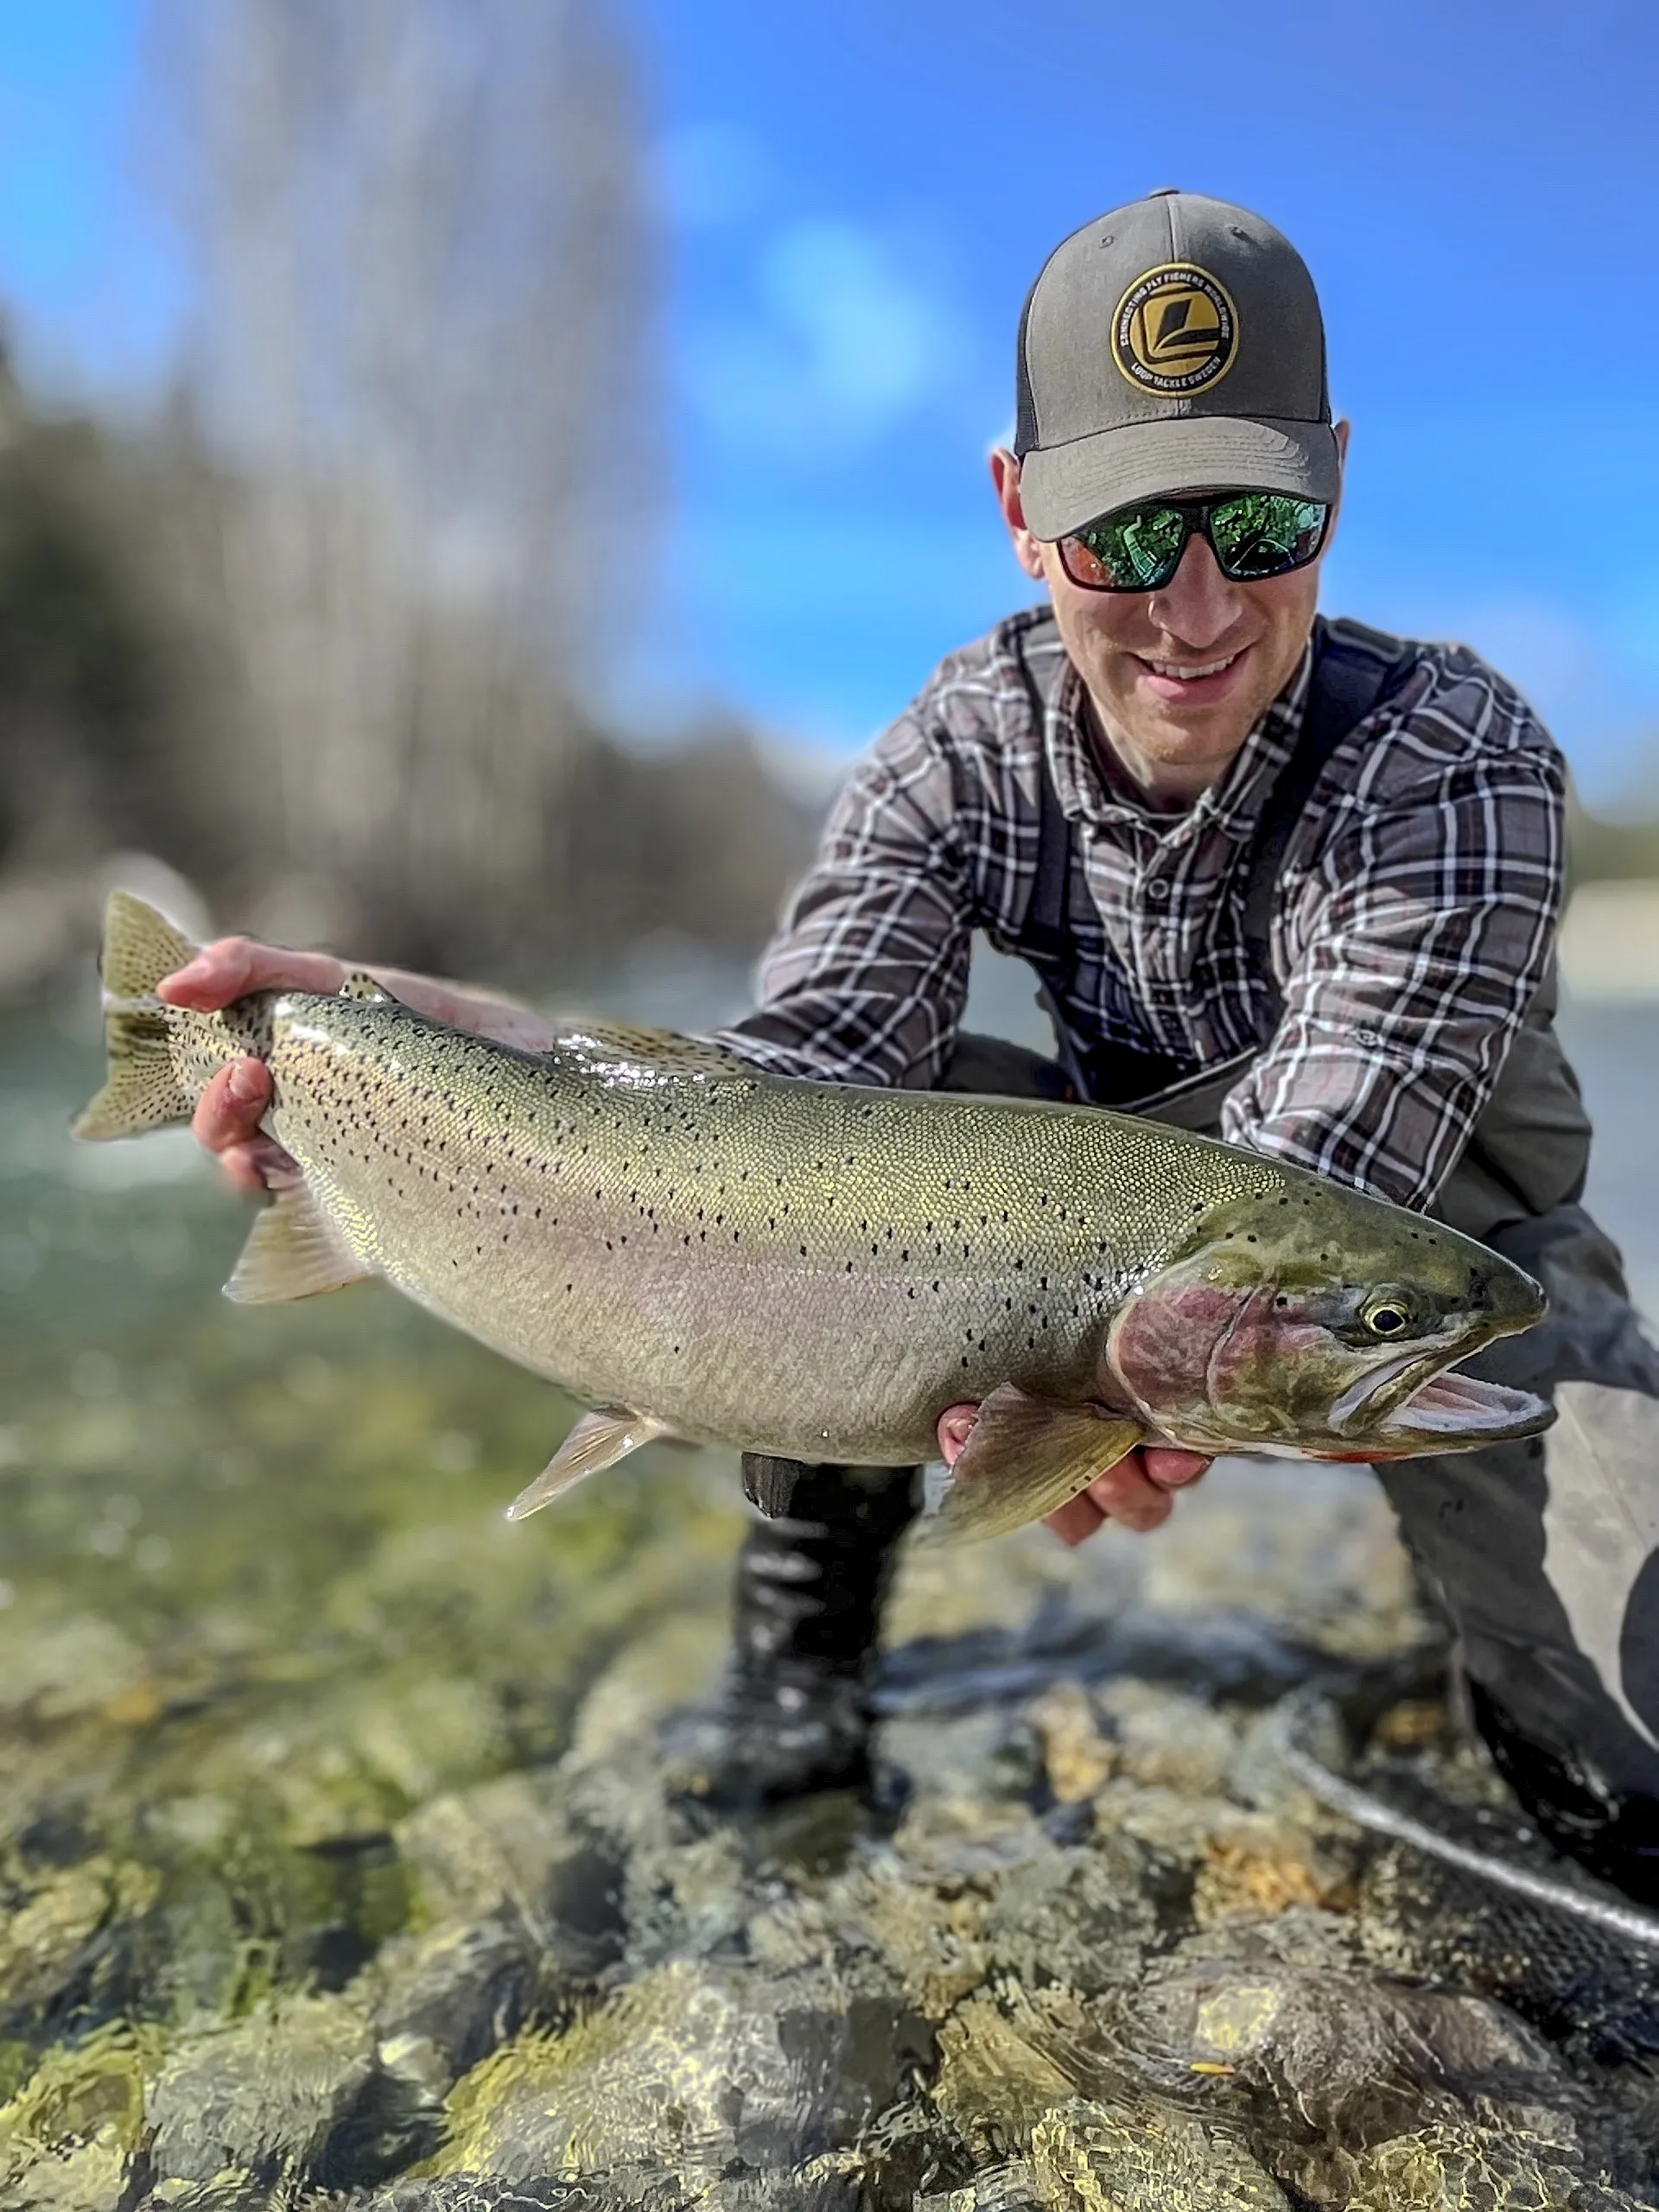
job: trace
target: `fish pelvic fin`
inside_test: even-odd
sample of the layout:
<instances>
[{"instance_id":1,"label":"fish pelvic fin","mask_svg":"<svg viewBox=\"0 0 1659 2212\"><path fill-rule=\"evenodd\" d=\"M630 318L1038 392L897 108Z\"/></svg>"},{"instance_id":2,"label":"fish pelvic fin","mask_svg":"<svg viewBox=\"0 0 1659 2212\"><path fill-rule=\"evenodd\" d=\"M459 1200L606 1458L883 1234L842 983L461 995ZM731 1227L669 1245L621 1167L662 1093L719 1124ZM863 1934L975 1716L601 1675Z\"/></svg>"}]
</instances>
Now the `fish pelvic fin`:
<instances>
[{"instance_id":1,"label":"fish pelvic fin","mask_svg":"<svg viewBox=\"0 0 1659 2212\"><path fill-rule=\"evenodd\" d=\"M588 1476L612 1465L643 1445L669 1433L668 1426L652 1416L625 1409L608 1408L588 1412L579 1419L544 1470L506 1509L506 1519L519 1522L553 1501Z\"/></svg>"},{"instance_id":2,"label":"fish pelvic fin","mask_svg":"<svg viewBox=\"0 0 1659 2212\"><path fill-rule=\"evenodd\" d=\"M329 1220L309 1188L302 1181L279 1188L256 1221L224 1292L226 1296L240 1304L283 1302L325 1294L373 1276L378 1271L353 1251L340 1230Z\"/></svg>"},{"instance_id":3,"label":"fish pelvic fin","mask_svg":"<svg viewBox=\"0 0 1659 2212\"><path fill-rule=\"evenodd\" d=\"M1135 1420L1090 1404L1062 1403L1030 1395L1010 1383L993 1390L980 1405L978 1420L959 1458L940 1509L924 1527L930 1538L971 1541L1006 1534L1060 1508L1144 1440L1148 1431Z\"/></svg>"},{"instance_id":4,"label":"fish pelvic fin","mask_svg":"<svg viewBox=\"0 0 1659 2212\"><path fill-rule=\"evenodd\" d=\"M198 948L152 906L118 888L111 893L106 905L100 967L108 1004L105 1017L106 1078L104 1087L72 1126L75 1138L96 1141L115 1140L190 1118L194 1100L177 1071L169 1041L170 1018L154 995L156 982L192 959Z\"/></svg>"}]
</instances>

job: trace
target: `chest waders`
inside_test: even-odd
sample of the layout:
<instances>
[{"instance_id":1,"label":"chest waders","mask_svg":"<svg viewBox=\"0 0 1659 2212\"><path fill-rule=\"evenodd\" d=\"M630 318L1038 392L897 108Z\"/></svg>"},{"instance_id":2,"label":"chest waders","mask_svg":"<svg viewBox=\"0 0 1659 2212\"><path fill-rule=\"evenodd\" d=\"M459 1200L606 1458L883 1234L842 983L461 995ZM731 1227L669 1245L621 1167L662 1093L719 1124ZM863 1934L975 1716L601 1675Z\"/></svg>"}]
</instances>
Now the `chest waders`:
<instances>
[{"instance_id":1,"label":"chest waders","mask_svg":"<svg viewBox=\"0 0 1659 2212\"><path fill-rule=\"evenodd\" d=\"M1659 1897L1659 1360L1630 1307L1618 1251L1581 1207L1591 1128L1554 1029L1554 972L1529 1008L1485 1109L1431 1211L1451 1225L1496 1247L1541 1281L1551 1303L1545 1322L1478 1357L1471 1371L1554 1397L1560 1418L1546 1435L1466 1453L1392 1462L1376 1469L1425 1581L1458 1637L1475 1716L1500 1766L1553 1839L1638 1893ZM748 1774L762 1795L862 1775L863 1688L894 1546L915 1510L909 1471L814 1467L747 1455L744 1486L765 1518L747 1537L739 1567L735 1711L753 1707ZM1269 946L1282 865L1295 825L1324 768L1346 736L1411 672L1413 649L1357 624L1320 622L1300 735L1264 804L1245 865L1243 933L1261 1012L1261 1041L1230 1061L1192 1074L1153 1055L1077 1042L1056 1017L1057 1060L1002 1040L963 1035L942 1088L1085 1100L1214 1136L1225 1098L1268 1042L1283 1009ZM1054 1017L1071 950L1072 836L1046 760L1041 776L1039 856L1021 950L1045 976L1044 1001ZM775 1759L763 1750L764 1710L782 1688L795 1715L818 1707L828 1718L809 1741L787 1717ZM1048 709L1020 644L1021 664L1039 730Z\"/></svg>"}]
</instances>

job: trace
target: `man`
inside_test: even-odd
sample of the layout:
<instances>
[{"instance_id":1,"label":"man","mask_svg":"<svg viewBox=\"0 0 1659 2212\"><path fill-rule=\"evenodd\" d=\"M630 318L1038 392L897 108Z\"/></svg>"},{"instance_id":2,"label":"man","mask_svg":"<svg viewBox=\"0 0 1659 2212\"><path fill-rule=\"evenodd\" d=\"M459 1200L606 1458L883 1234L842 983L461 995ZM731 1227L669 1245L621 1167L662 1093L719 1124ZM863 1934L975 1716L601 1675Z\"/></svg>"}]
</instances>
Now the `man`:
<instances>
[{"instance_id":1,"label":"man","mask_svg":"<svg viewBox=\"0 0 1659 2212\"><path fill-rule=\"evenodd\" d=\"M1331 420L1320 313L1309 275L1288 242L1248 210L1168 190L1109 213L1063 241L1038 275L1020 321L1014 446L993 456L993 481L1017 559L1047 598L948 659L853 776L762 969L760 1008L731 1038L777 1071L841 1080L1065 1094L1205 1128L1449 1220L1497 1244L1544 1281L1552 1319L1489 1354L1484 1372L1555 1394L1561 1418L1544 1440L1378 1469L1421 1568L1458 1634L1478 1725L1523 1797L1554 1838L1637 1894L1659 1897L1659 1360L1630 1313L1616 1253L1580 1208L1589 1133L1552 1027L1552 949L1560 893L1564 772L1551 741L1516 693L1472 654L1315 620L1319 573L1338 505L1346 429ZM765 1519L744 1545L722 1786L775 1796L862 1773L866 1674L892 1547L913 1514L912 1481L887 1470L810 1467L750 1457L744 1480ZM1037 969L1057 1027L1058 1064L958 1034L974 930ZM1155 1447L1131 1455L1052 1521L1073 1542L1110 1517L1151 1529L1204 1461ZM340 964L232 942L213 949L168 987L177 1001L215 1005L255 982L333 988ZM197 1127L245 1182L260 1179L264 1071L245 1062L209 1089ZM534 1044L532 1018L421 978L393 977L394 989L442 1018ZM942 1415L941 1452L954 1458L975 1417L968 1406Z\"/></svg>"}]
</instances>

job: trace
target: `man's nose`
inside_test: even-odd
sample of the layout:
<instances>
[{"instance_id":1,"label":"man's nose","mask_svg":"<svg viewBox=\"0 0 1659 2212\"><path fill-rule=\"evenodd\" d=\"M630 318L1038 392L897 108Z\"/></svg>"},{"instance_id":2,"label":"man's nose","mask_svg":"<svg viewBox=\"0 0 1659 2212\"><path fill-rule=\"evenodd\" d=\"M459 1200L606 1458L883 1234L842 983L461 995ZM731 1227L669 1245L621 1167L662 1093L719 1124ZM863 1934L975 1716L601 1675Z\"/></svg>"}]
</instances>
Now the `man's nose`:
<instances>
[{"instance_id":1,"label":"man's nose","mask_svg":"<svg viewBox=\"0 0 1659 2212\"><path fill-rule=\"evenodd\" d=\"M1240 588L1224 575L1207 541L1196 531L1187 543L1174 576L1164 588L1150 594L1148 611L1154 622L1185 644L1200 649L1217 640L1236 620L1240 607Z\"/></svg>"}]
</instances>

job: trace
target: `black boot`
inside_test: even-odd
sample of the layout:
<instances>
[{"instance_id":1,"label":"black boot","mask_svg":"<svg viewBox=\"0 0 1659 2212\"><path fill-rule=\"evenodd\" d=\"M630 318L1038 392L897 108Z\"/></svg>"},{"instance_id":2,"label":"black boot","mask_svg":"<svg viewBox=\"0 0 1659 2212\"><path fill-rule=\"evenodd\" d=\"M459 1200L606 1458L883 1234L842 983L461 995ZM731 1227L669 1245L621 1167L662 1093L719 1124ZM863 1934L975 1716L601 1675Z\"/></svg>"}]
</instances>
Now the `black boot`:
<instances>
[{"instance_id":1,"label":"black boot","mask_svg":"<svg viewBox=\"0 0 1659 2212\"><path fill-rule=\"evenodd\" d=\"M868 1789L868 1680L898 1541L916 1513L916 1470L810 1465L750 1454L744 1457L744 1489L766 1518L750 1529L737 1563L733 1668L718 1720L688 1791L725 1808L754 1808L825 1789Z\"/></svg>"},{"instance_id":2,"label":"black boot","mask_svg":"<svg viewBox=\"0 0 1659 2212\"><path fill-rule=\"evenodd\" d=\"M1659 1907L1659 1801L1642 1796L1618 1794L1581 1758L1567 1746L1547 1746L1524 1732L1484 1686L1470 1677L1466 1682L1470 1713L1499 1771L1544 1836L1558 1849L1643 1906Z\"/></svg>"}]
</instances>

